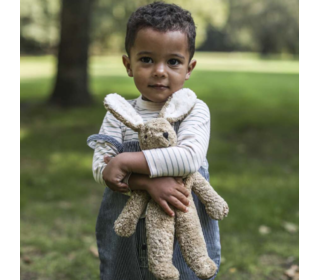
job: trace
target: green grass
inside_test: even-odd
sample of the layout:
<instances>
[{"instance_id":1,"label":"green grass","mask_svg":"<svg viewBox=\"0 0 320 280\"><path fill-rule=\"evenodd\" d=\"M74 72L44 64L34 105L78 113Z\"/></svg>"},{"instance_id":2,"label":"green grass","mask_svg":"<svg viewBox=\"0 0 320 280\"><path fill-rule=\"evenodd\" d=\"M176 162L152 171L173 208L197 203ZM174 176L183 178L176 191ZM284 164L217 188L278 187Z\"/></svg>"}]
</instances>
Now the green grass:
<instances>
[{"instance_id":1,"label":"green grass","mask_svg":"<svg viewBox=\"0 0 320 280\"><path fill-rule=\"evenodd\" d=\"M196 92L199 98L207 103L211 112L211 138L208 156L212 186L229 202L230 216L220 223L223 261L218 279L247 280L280 279L289 262L298 263L298 233L289 233L283 226L284 220L298 225L298 61L264 61L253 56L233 59L239 65L234 69L231 57L203 54L198 57L199 67L185 85ZM91 86L96 102L92 107L66 110L56 110L40 106L41 102L47 98L54 80L52 76L54 61L51 57L21 58L21 269L22 279L59 279L63 280L98 279L99 262L90 249L95 246L95 222L104 188L93 181L91 170L92 150L86 146L86 137L98 131L105 112L101 101L106 93L117 92L127 98L138 96L131 80L122 73L121 59L113 57L93 58L91 66ZM272 231L266 235L261 235L258 228L262 225L268 226ZM218 61L231 66L227 69L219 69L213 64ZM201 67L201 61L211 61L213 68ZM248 71L247 65L253 63L257 69ZM268 65L272 62L275 68L271 71ZM265 63L267 71L263 71Z\"/></svg>"}]
</instances>

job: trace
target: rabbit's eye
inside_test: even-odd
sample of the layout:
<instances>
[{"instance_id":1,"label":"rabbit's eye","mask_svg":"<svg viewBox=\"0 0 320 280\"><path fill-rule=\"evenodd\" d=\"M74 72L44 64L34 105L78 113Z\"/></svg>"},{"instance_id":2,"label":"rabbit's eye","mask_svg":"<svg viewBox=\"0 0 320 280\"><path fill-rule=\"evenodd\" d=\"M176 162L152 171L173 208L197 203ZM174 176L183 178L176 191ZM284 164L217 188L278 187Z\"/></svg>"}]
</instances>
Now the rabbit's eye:
<instances>
[{"instance_id":1,"label":"rabbit's eye","mask_svg":"<svg viewBox=\"0 0 320 280\"><path fill-rule=\"evenodd\" d=\"M147 135L146 134L144 138L147 139Z\"/></svg>"},{"instance_id":2,"label":"rabbit's eye","mask_svg":"<svg viewBox=\"0 0 320 280\"><path fill-rule=\"evenodd\" d=\"M168 138L168 132L164 132L163 135L167 140Z\"/></svg>"}]
</instances>

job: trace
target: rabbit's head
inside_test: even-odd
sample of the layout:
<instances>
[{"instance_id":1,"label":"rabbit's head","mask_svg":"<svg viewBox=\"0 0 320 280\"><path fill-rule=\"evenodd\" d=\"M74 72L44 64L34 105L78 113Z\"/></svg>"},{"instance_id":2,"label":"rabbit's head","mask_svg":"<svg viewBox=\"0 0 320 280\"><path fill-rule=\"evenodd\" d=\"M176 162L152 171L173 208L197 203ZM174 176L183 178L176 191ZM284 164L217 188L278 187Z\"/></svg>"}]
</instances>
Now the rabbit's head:
<instances>
[{"instance_id":1,"label":"rabbit's head","mask_svg":"<svg viewBox=\"0 0 320 280\"><path fill-rule=\"evenodd\" d=\"M142 150L145 150L157 148L164 148L177 145L177 137L175 131L171 125L166 119L162 118L158 118L156 119L152 119L147 121L138 133L140 146Z\"/></svg>"},{"instance_id":2,"label":"rabbit's head","mask_svg":"<svg viewBox=\"0 0 320 280\"><path fill-rule=\"evenodd\" d=\"M139 141L141 149L144 150L159 148L164 148L177 145L177 137L172 125L175 122L183 119L194 107L196 100L196 96L194 92L189 89L181 89L173 94L167 101L160 112L158 118L149 120L145 124L142 118L126 100L117 94L111 94L107 95L104 101L105 106L115 117L133 130L138 132Z\"/></svg>"}]
</instances>

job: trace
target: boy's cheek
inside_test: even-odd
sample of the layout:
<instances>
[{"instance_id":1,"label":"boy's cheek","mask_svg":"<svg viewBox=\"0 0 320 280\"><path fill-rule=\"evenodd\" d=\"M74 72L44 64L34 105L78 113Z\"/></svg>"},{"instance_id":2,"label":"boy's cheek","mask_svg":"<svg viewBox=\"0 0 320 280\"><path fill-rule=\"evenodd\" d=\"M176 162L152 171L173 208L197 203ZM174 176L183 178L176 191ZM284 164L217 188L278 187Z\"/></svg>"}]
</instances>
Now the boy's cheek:
<instances>
[{"instance_id":1,"label":"boy's cheek","mask_svg":"<svg viewBox=\"0 0 320 280\"><path fill-rule=\"evenodd\" d=\"M134 75L133 77L137 88L139 89L141 87L147 87L149 78L148 76L140 75Z\"/></svg>"}]
</instances>

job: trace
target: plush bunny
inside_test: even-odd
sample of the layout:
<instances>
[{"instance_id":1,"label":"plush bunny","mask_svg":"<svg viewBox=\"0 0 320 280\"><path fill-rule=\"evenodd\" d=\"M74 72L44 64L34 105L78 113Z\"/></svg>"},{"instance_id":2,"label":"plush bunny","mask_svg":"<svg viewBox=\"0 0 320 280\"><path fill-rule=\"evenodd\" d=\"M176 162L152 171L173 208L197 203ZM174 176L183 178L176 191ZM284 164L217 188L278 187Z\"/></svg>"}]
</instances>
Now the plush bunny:
<instances>
[{"instance_id":1,"label":"plush bunny","mask_svg":"<svg viewBox=\"0 0 320 280\"><path fill-rule=\"evenodd\" d=\"M191 193L192 189L206 207L207 214L212 218L220 220L227 216L229 210L226 201L215 192L210 184L196 171L182 179L189 193L188 198L190 202L189 211L185 213L174 208L176 217L171 217L164 212L157 203L151 199L148 193L143 191L133 191L122 212L115 222L114 227L116 233L121 236L128 237L134 233L139 219L146 209L146 227L149 269L157 279L179 280L179 271L172 265L173 246L175 233L179 242L182 254L186 262L199 278L204 279L212 278L217 269L216 264L209 258L197 211ZM196 96L190 89L182 89L173 94L163 106L158 118L149 120L145 124L142 118L126 100L117 94L108 94L104 101L105 107L119 120L134 131L138 132L139 143L142 150L168 147L177 145L177 136L171 124L186 117L194 107L196 100Z\"/></svg>"}]
</instances>

